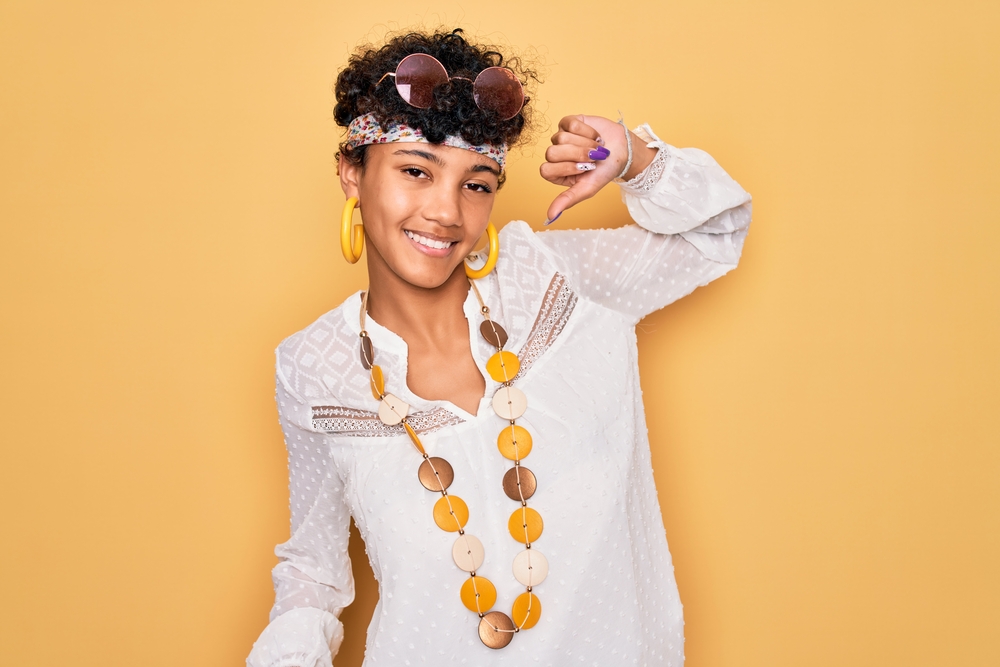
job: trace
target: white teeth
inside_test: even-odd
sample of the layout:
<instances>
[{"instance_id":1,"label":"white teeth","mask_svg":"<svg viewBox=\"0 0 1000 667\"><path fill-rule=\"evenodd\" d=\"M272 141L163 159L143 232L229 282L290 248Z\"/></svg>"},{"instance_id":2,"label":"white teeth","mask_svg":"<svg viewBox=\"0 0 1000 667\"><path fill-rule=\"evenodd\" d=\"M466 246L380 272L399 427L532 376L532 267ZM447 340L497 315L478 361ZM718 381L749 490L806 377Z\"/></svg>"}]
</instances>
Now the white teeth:
<instances>
[{"instance_id":1,"label":"white teeth","mask_svg":"<svg viewBox=\"0 0 1000 667\"><path fill-rule=\"evenodd\" d=\"M452 246L454 242L438 241L427 238L404 229L404 233L411 239L420 244L433 249L445 249Z\"/></svg>"}]
</instances>

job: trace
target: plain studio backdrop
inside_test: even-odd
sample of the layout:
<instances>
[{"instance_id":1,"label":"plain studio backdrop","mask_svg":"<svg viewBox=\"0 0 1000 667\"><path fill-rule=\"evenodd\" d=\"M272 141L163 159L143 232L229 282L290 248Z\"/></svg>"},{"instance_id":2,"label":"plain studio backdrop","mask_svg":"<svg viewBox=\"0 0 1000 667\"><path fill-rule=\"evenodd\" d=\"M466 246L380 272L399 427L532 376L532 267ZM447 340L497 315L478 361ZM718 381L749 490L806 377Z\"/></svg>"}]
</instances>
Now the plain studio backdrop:
<instances>
[{"instance_id":1,"label":"plain studio backdrop","mask_svg":"<svg viewBox=\"0 0 1000 667\"><path fill-rule=\"evenodd\" d=\"M560 116L586 112L651 125L666 142L708 150L754 197L754 223L738 270L640 323L641 373L658 490L685 612L690 667L1000 665L1000 385L1000 203L1000 6L995 2L529 2L481 3L343 2L57 2L8 0L0 5L0 434L0 572L0 665L239 666L268 619L274 547L288 534L286 459L273 400L273 348L365 284L366 270L342 261L336 231L343 202L333 158L341 134L332 119L334 77L356 45L407 26L461 26L484 40L512 45L539 63L545 80L534 99L542 121L531 146L513 156L493 220L525 219L538 230L556 188L537 176L544 148ZM348 635L336 667L360 665L365 629L377 596L361 543L354 539L358 600L344 614ZM628 217L613 186L560 218L558 227L618 225Z\"/></svg>"}]
</instances>

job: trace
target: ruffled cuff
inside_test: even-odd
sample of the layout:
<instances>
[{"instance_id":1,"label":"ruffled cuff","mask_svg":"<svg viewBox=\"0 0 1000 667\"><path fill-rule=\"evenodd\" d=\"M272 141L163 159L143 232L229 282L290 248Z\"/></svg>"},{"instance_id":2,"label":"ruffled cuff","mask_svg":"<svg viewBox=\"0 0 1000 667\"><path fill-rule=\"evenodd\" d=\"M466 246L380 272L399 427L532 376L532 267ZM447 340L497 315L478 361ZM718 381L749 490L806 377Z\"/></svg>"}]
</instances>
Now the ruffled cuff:
<instances>
[{"instance_id":1,"label":"ruffled cuff","mask_svg":"<svg viewBox=\"0 0 1000 667\"><path fill-rule=\"evenodd\" d=\"M275 618L260 635L246 661L247 667L330 667L333 657L344 638L343 624L333 614L317 608L300 607L291 610Z\"/></svg>"},{"instance_id":2,"label":"ruffled cuff","mask_svg":"<svg viewBox=\"0 0 1000 667\"><path fill-rule=\"evenodd\" d=\"M660 140L646 123L632 131L650 147L658 150L656 157L642 172L629 181L620 183L623 199L634 221L642 227L656 233L669 234L696 231L702 233L728 234L739 230L731 225L732 220L710 220L721 213L750 201L750 195L723 170L708 153L696 148L678 149Z\"/></svg>"}]
</instances>

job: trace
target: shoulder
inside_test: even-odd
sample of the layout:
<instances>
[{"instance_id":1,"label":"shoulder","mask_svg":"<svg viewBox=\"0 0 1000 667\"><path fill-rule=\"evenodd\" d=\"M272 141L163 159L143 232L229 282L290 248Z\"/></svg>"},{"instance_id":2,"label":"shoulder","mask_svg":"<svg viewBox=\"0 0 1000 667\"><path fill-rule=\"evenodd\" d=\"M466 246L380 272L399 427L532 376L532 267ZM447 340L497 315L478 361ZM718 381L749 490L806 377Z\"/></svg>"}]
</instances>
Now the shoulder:
<instances>
[{"instance_id":1,"label":"shoulder","mask_svg":"<svg viewBox=\"0 0 1000 667\"><path fill-rule=\"evenodd\" d=\"M359 293L355 293L336 308L322 315L306 327L283 340L275 349L277 379L291 395L305 403L331 399L349 400L355 392L348 389L355 383L350 380L363 372L358 353L358 335L348 324L352 306L360 303Z\"/></svg>"},{"instance_id":2,"label":"shoulder","mask_svg":"<svg viewBox=\"0 0 1000 667\"><path fill-rule=\"evenodd\" d=\"M526 221L522 220L512 220L503 226L499 233L501 243L516 244L524 244L539 245L535 238L536 233Z\"/></svg>"},{"instance_id":3,"label":"shoulder","mask_svg":"<svg viewBox=\"0 0 1000 667\"><path fill-rule=\"evenodd\" d=\"M551 250L540 240L539 235L526 221L515 220L506 224L500 232L500 252L497 268L499 276L507 276L519 282L526 279L530 282L539 277L549 278L556 271L557 259Z\"/></svg>"},{"instance_id":4,"label":"shoulder","mask_svg":"<svg viewBox=\"0 0 1000 667\"><path fill-rule=\"evenodd\" d=\"M502 322L511 337L511 350L521 345L539 355L554 339L553 332L562 330L574 309L577 299L561 266L565 263L541 238L546 232L536 232L524 221L516 220L507 224L500 233L500 252L494 279L502 305Z\"/></svg>"}]
</instances>

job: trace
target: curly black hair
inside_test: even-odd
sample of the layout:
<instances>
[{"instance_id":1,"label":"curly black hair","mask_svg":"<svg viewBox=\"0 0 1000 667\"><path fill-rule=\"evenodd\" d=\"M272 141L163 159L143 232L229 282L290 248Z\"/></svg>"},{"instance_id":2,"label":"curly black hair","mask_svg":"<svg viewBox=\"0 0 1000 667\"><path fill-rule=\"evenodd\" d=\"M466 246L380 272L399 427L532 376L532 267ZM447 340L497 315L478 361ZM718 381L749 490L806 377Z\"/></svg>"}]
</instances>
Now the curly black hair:
<instances>
[{"instance_id":1,"label":"curly black hair","mask_svg":"<svg viewBox=\"0 0 1000 667\"><path fill-rule=\"evenodd\" d=\"M474 145L504 143L510 148L527 138L531 123L530 98L527 93L530 83L540 81L535 71L524 67L520 57L505 57L496 47L469 43L461 29L429 33L410 32L392 37L381 47L365 46L350 57L348 64L338 75L335 87L336 101L334 116L338 125L346 127L358 116L372 112L379 124L402 123L419 130L430 143L442 143L448 135L459 135ZM427 53L442 63L450 77L463 77L473 80L480 71L493 66L508 67L518 76L526 90L524 105L517 115L507 120L500 120L496 113L479 109L472 96L471 83L460 80L450 81L434 89L434 101L429 109L412 107L400 97L390 78L377 84L387 72L393 72L404 57L414 53ZM351 147L341 142L337 158L342 156L349 162L364 167L367 146Z\"/></svg>"}]
</instances>

